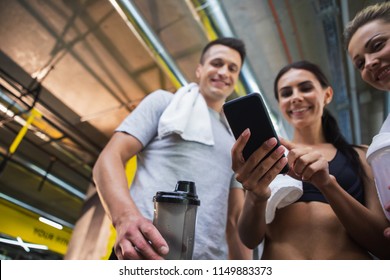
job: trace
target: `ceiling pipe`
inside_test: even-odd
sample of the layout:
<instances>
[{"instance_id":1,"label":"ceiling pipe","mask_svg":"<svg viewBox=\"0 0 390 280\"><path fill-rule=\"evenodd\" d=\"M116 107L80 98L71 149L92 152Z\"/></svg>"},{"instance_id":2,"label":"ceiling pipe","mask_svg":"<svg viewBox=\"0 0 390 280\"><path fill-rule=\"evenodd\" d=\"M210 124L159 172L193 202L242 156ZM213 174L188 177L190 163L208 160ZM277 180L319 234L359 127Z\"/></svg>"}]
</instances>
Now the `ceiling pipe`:
<instances>
[{"instance_id":1,"label":"ceiling pipe","mask_svg":"<svg viewBox=\"0 0 390 280\"><path fill-rule=\"evenodd\" d=\"M219 37L237 37L230 22L229 23L228 17L222 6L218 0L187 0L186 2L196 20L204 31L210 41ZM238 90L238 94L241 95L247 94L253 92L257 92L261 94L265 103L271 118L272 119L276 129L281 136L288 137L282 122L277 120L277 114L267 105L268 103L267 97L262 93L251 66L248 60L245 60L241 70L240 77L241 85Z\"/></svg>"},{"instance_id":2,"label":"ceiling pipe","mask_svg":"<svg viewBox=\"0 0 390 280\"><path fill-rule=\"evenodd\" d=\"M280 40L281 40L282 45L285 52L288 63L292 63L292 57L290 52L289 49L286 38L285 38L283 30L280 23L280 18L279 20L278 14L272 0L268 0L268 4L271 10L272 15L274 20L274 22L277 28Z\"/></svg>"},{"instance_id":3,"label":"ceiling pipe","mask_svg":"<svg viewBox=\"0 0 390 280\"><path fill-rule=\"evenodd\" d=\"M295 19L289 0L285 0L285 4L287 8L288 13L291 25L293 30L294 36L298 50L299 56L301 60L304 58L303 49L302 50L302 45L297 27Z\"/></svg>"},{"instance_id":4,"label":"ceiling pipe","mask_svg":"<svg viewBox=\"0 0 390 280\"><path fill-rule=\"evenodd\" d=\"M138 39L145 47L156 62L168 76L176 88L186 85L187 81L170 56L143 16L141 14L138 9L131 0L110 0L111 3Z\"/></svg>"},{"instance_id":5,"label":"ceiling pipe","mask_svg":"<svg viewBox=\"0 0 390 280\"><path fill-rule=\"evenodd\" d=\"M84 133L78 129L71 123L61 116L55 116L54 112L54 108L52 108L41 99L36 105L36 108L42 113L42 117L38 120L32 123L32 129L38 137L45 141L52 139L57 139L68 138L78 146L82 147L89 155L97 157L101 148L88 139L83 137ZM11 75L0 69L0 115L7 114L7 121L0 120L3 124L9 121L14 120L23 126L25 121L21 116L26 113L27 116L31 114L31 109L35 101L28 97L32 95L30 89L17 80ZM71 157L78 163L83 163L85 159L73 154L67 153L67 155ZM0 63L8 64L14 66L14 62L4 58L0 51ZM25 75L25 72L15 72L14 75ZM45 88L40 87L40 91L47 93ZM89 171L90 167L83 164L83 166ZM64 153L63 149L59 152ZM32 80L29 84L33 84ZM78 133L83 136L76 135Z\"/></svg>"},{"instance_id":6,"label":"ceiling pipe","mask_svg":"<svg viewBox=\"0 0 390 280\"><path fill-rule=\"evenodd\" d=\"M85 171L90 171L91 167L86 165L81 159L68 151L67 151L57 143L50 139L57 138L62 138L63 133L54 129L56 128L51 129L45 124L46 130L41 133L41 129L37 127L31 130L35 135L35 136L48 143L55 149L61 153L66 155L70 159L74 161L77 165L82 166L87 170ZM25 120L17 115L12 111L7 109L11 105L16 108L17 112L21 112L24 110L17 104L12 104L13 101L4 93L0 90L0 117L5 116L5 121L3 124L11 121L15 121L19 125L23 126L25 124ZM67 164L64 160L60 160L60 162L73 171L81 176L87 180L91 179L83 174L85 173L80 172L71 165ZM31 141L27 138L24 139L39 149L42 150L36 143ZM0 163L0 173L1 175L2 167ZM11 129L11 133L12 132L16 134L15 130ZM6 155L10 156L12 154L5 152ZM50 152L49 155L54 156ZM0 126L2 123L0 119ZM55 132L58 135L54 135ZM1 147L0 149L0 155L1 153Z\"/></svg>"},{"instance_id":7,"label":"ceiling pipe","mask_svg":"<svg viewBox=\"0 0 390 280\"><path fill-rule=\"evenodd\" d=\"M60 178L50 173L38 166L15 154L12 158L11 161L21 166L27 170L32 172L40 176L41 177L45 177L46 175L46 180L52 183L73 196L82 201L84 201L86 197L86 195L80 191L75 187L73 185L69 184ZM0 158L5 156L4 150L0 147Z\"/></svg>"}]
</instances>

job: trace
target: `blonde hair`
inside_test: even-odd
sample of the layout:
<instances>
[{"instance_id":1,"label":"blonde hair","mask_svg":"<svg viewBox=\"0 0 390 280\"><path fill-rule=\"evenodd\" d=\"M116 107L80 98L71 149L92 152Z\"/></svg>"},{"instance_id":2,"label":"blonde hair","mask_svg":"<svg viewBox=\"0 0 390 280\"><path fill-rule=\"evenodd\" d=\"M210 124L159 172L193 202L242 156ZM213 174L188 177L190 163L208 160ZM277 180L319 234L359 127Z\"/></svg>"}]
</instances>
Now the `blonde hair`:
<instances>
[{"instance_id":1,"label":"blonde hair","mask_svg":"<svg viewBox=\"0 0 390 280\"><path fill-rule=\"evenodd\" d=\"M348 23L344 31L344 36L345 46L347 49L352 37L359 28L368 23L375 20L382 20L385 22L390 23L390 2L383 2L372 5L368 6L356 14L353 20Z\"/></svg>"}]
</instances>

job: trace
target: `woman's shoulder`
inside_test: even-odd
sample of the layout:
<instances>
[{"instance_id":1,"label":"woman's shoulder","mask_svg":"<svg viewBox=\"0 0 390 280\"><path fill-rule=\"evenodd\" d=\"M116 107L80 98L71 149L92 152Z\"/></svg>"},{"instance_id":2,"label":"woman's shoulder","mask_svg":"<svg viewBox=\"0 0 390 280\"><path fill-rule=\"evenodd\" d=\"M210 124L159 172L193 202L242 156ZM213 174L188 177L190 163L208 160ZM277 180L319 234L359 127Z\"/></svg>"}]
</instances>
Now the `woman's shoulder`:
<instances>
[{"instance_id":1,"label":"woman's shoulder","mask_svg":"<svg viewBox=\"0 0 390 280\"><path fill-rule=\"evenodd\" d=\"M368 148L368 145L362 144L358 145L354 145L353 148L357 153L358 153L359 157L364 157L365 159Z\"/></svg>"},{"instance_id":2,"label":"woman's shoulder","mask_svg":"<svg viewBox=\"0 0 390 280\"><path fill-rule=\"evenodd\" d=\"M368 148L368 145L362 144L358 145L356 145L353 147L355 151L356 151L358 155L362 166L367 176L371 178L372 176L371 172L371 168L368 163L366 156Z\"/></svg>"}]
</instances>

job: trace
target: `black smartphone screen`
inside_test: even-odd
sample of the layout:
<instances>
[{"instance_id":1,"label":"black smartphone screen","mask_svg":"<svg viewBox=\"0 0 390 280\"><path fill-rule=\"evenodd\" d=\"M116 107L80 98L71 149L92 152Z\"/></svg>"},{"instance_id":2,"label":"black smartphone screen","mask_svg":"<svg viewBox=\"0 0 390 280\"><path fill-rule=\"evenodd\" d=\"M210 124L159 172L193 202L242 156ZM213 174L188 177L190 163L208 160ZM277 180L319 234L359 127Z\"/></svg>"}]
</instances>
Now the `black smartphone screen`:
<instances>
[{"instance_id":1,"label":"black smartphone screen","mask_svg":"<svg viewBox=\"0 0 390 280\"><path fill-rule=\"evenodd\" d=\"M280 144L279 139L273 125L265 105L259 93L252 93L245 96L226 102L223 107L224 112L231 129L236 139L237 139L247 127L251 130L251 135L243 151L243 156L246 161L253 152L257 150L265 141L273 137L276 137L278 143L271 152L277 148ZM289 168L287 164L280 173L287 173Z\"/></svg>"}]
</instances>

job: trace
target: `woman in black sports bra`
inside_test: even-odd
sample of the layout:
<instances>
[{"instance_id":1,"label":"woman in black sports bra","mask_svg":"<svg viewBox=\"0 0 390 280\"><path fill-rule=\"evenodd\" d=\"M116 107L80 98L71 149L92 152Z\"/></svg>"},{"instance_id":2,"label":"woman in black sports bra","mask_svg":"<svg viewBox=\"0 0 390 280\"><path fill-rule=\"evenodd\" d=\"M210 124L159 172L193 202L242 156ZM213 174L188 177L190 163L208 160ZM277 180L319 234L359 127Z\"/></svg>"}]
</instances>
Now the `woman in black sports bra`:
<instances>
[{"instance_id":1,"label":"woman in black sports bra","mask_svg":"<svg viewBox=\"0 0 390 280\"><path fill-rule=\"evenodd\" d=\"M232 149L233 165L237 180L241 182L247 191L244 208L239 221L240 237L246 246L254 248L264 241L263 259L371 259L372 255L382 259L390 259L390 241L383 236L383 228L388 224L380 205L370 170L365 158L366 147L350 145L344 138L340 132L336 121L325 107L332 101L333 90L319 67L307 61L301 61L285 66L279 73L274 82L275 94L281 112L285 118L294 128L292 143L282 139L282 143L289 152L287 157L290 168L288 175L303 182L303 195L299 200L276 211L274 220L267 225L265 217L267 201L271 194L269 185L286 163L285 157L280 158L283 148L278 148L269 157L264 158L276 143L273 139L267 141L245 162L242 156L242 150L250 136L250 131L244 131Z\"/></svg>"}]
</instances>

